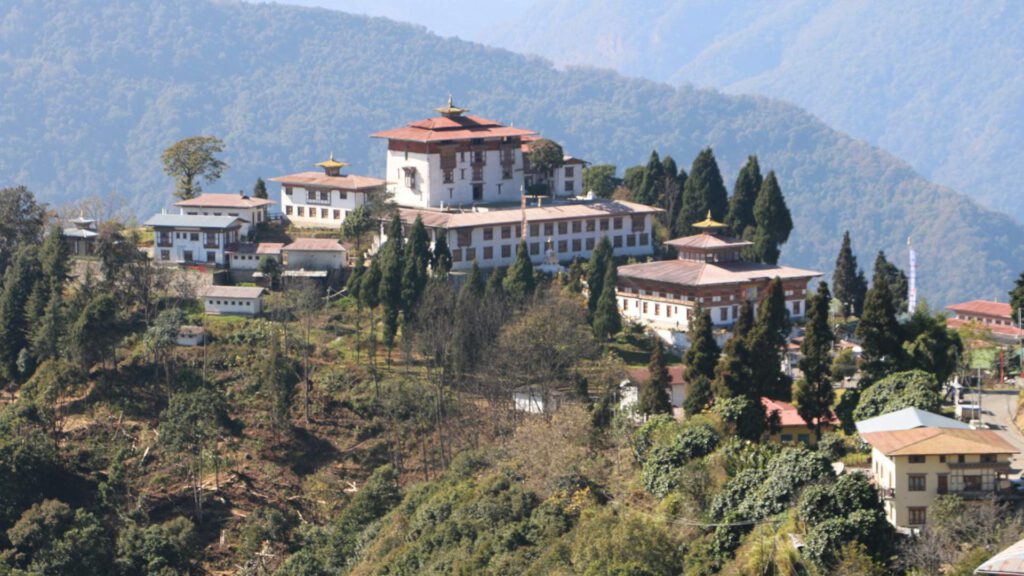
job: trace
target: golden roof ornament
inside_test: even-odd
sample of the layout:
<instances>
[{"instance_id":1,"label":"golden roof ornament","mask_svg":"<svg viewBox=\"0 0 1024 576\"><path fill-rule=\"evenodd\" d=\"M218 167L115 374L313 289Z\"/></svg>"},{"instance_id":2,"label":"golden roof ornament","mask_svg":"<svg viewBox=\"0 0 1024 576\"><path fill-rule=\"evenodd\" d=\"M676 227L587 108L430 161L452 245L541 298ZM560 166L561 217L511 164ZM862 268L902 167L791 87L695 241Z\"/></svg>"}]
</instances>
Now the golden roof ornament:
<instances>
[{"instance_id":1,"label":"golden roof ornament","mask_svg":"<svg viewBox=\"0 0 1024 576\"><path fill-rule=\"evenodd\" d=\"M728 226L726 224L716 221L712 219L711 210L709 209L706 216L705 220L693 224L691 225L695 228L706 230L713 229L725 228Z\"/></svg>"},{"instance_id":2,"label":"golden roof ornament","mask_svg":"<svg viewBox=\"0 0 1024 576\"><path fill-rule=\"evenodd\" d=\"M449 94L447 105L434 109L443 116L458 116L468 111L468 109L461 108L454 106L452 95Z\"/></svg>"},{"instance_id":3,"label":"golden roof ornament","mask_svg":"<svg viewBox=\"0 0 1024 576\"><path fill-rule=\"evenodd\" d=\"M336 161L334 157L333 152L331 152L329 159L319 163L315 165L325 169L339 169L348 165L347 163L343 162Z\"/></svg>"}]
</instances>

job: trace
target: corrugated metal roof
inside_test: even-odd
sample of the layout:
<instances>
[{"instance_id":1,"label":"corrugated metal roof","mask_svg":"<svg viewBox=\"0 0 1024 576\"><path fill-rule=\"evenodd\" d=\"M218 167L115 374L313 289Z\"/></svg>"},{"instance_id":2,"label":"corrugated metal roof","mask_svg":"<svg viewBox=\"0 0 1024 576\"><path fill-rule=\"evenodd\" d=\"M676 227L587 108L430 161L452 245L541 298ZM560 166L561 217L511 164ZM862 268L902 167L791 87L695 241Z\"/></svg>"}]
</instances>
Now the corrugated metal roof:
<instances>
[{"instance_id":1,"label":"corrugated metal roof","mask_svg":"<svg viewBox=\"0 0 1024 576\"><path fill-rule=\"evenodd\" d=\"M226 286L206 286L199 290L199 296L218 298L231 298L254 299L260 297L266 290L260 287Z\"/></svg>"},{"instance_id":2,"label":"corrugated metal roof","mask_svg":"<svg viewBox=\"0 0 1024 576\"><path fill-rule=\"evenodd\" d=\"M1024 540L1021 540L1000 552L976 568L974 573L986 575L1024 575Z\"/></svg>"},{"instance_id":3,"label":"corrugated metal roof","mask_svg":"<svg viewBox=\"0 0 1024 576\"><path fill-rule=\"evenodd\" d=\"M528 223L563 220L636 215L664 212L662 209L631 202L617 200L573 203L564 203L538 207L528 207L524 210L518 207L494 208L476 212L448 212L426 209L399 208L400 219L407 223L413 223L417 216L421 217L425 226L435 228L446 228L450 229L500 225L521 224L524 214Z\"/></svg>"},{"instance_id":4,"label":"corrugated metal roof","mask_svg":"<svg viewBox=\"0 0 1024 576\"><path fill-rule=\"evenodd\" d=\"M1013 312L1010 303L982 300L974 300L967 302L949 305L946 308L955 312L996 317L1007 319L1011 318Z\"/></svg>"},{"instance_id":5,"label":"corrugated metal roof","mask_svg":"<svg viewBox=\"0 0 1024 576\"><path fill-rule=\"evenodd\" d=\"M191 215L185 214L158 214L151 217L145 224L146 226L157 227L190 228L224 229L228 228L237 223L240 225L243 221L237 217L227 216Z\"/></svg>"},{"instance_id":6,"label":"corrugated metal roof","mask_svg":"<svg viewBox=\"0 0 1024 576\"><path fill-rule=\"evenodd\" d=\"M338 241L333 239L311 238L297 238L291 243L283 247L282 251L320 251L339 252L345 250Z\"/></svg>"},{"instance_id":7,"label":"corrugated metal roof","mask_svg":"<svg viewBox=\"0 0 1024 576\"><path fill-rule=\"evenodd\" d=\"M270 178L270 180L287 184L308 185L338 189L349 191L360 191L385 186L387 182L378 178L356 175L328 176L321 172L308 171Z\"/></svg>"},{"instance_id":8,"label":"corrugated metal roof","mask_svg":"<svg viewBox=\"0 0 1024 576\"><path fill-rule=\"evenodd\" d=\"M236 208L251 208L264 206L277 203L269 199L253 198L237 194L215 193L205 193L197 197L180 201L175 204L175 206L184 207L213 207Z\"/></svg>"},{"instance_id":9,"label":"corrugated metal roof","mask_svg":"<svg viewBox=\"0 0 1024 576\"><path fill-rule=\"evenodd\" d=\"M969 429L968 425L960 421L913 407L910 407L864 420L854 423L859 433L866 433L905 430L924 427L958 429Z\"/></svg>"},{"instance_id":10,"label":"corrugated metal roof","mask_svg":"<svg viewBox=\"0 0 1024 576\"><path fill-rule=\"evenodd\" d=\"M997 432L991 430L955 429L926 427L905 430L874 432L861 434L863 439L886 455L930 455L953 454L1013 454L1019 452Z\"/></svg>"},{"instance_id":11,"label":"corrugated metal roof","mask_svg":"<svg viewBox=\"0 0 1024 576\"><path fill-rule=\"evenodd\" d=\"M495 121L471 115L436 117L413 122L403 127L372 133L372 137L423 142L432 142L486 138L492 138L534 135L535 131L503 126Z\"/></svg>"},{"instance_id":12,"label":"corrugated metal roof","mask_svg":"<svg viewBox=\"0 0 1024 576\"><path fill-rule=\"evenodd\" d=\"M761 279L769 279L778 277L784 280L788 279L805 278L809 279L821 276L819 272L783 266L745 262L706 263L675 259L628 265L617 268L620 281L637 280L645 280L682 286L700 286L741 283Z\"/></svg>"}]
</instances>

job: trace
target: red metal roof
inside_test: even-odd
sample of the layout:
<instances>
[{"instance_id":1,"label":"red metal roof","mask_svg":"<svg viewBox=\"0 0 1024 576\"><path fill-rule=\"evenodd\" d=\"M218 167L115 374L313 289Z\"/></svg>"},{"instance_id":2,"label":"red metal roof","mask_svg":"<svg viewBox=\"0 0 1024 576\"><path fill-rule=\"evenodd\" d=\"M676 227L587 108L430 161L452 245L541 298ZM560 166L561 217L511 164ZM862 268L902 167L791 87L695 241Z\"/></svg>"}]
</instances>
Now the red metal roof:
<instances>
[{"instance_id":1,"label":"red metal roof","mask_svg":"<svg viewBox=\"0 0 1024 576\"><path fill-rule=\"evenodd\" d=\"M650 379L650 369L645 366L627 367L627 375L631 383L638 385ZM685 367L680 364L668 366L670 384L684 384L684 379Z\"/></svg>"},{"instance_id":2,"label":"red metal roof","mask_svg":"<svg viewBox=\"0 0 1024 576\"><path fill-rule=\"evenodd\" d=\"M338 241L333 239L313 238L297 238L291 243L283 247L283 251L322 251L339 252L345 250Z\"/></svg>"},{"instance_id":3,"label":"red metal roof","mask_svg":"<svg viewBox=\"0 0 1024 576\"><path fill-rule=\"evenodd\" d=\"M421 142L430 142L487 138L519 137L533 135L535 131L504 126L495 121L471 115L464 116L436 117L413 122L403 127L372 133L372 137Z\"/></svg>"},{"instance_id":4,"label":"red metal roof","mask_svg":"<svg viewBox=\"0 0 1024 576\"><path fill-rule=\"evenodd\" d=\"M321 172L314 172L310 171L275 177L269 180L286 184L309 185L355 191L380 187L386 184L385 180L364 176L353 175L335 176L328 176Z\"/></svg>"},{"instance_id":5,"label":"red metal roof","mask_svg":"<svg viewBox=\"0 0 1024 576\"><path fill-rule=\"evenodd\" d=\"M996 317L1004 319L1010 319L1013 313L1009 303L981 300L971 301L947 306L946 308L955 312L969 314Z\"/></svg>"},{"instance_id":6,"label":"red metal roof","mask_svg":"<svg viewBox=\"0 0 1024 576\"><path fill-rule=\"evenodd\" d=\"M795 406L786 402L763 397L761 400L767 414L770 415L777 410L779 417L781 427L807 426L806 422L799 414ZM825 421L829 423L832 423L837 421L834 415L830 415Z\"/></svg>"},{"instance_id":7,"label":"red metal roof","mask_svg":"<svg viewBox=\"0 0 1024 576\"><path fill-rule=\"evenodd\" d=\"M1003 325L974 322L969 320L956 318L948 318L946 322L947 327L951 329L955 329L967 326L973 327L981 331L988 331L994 334L1016 337L1024 335L1024 331L1012 325Z\"/></svg>"}]
</instances>

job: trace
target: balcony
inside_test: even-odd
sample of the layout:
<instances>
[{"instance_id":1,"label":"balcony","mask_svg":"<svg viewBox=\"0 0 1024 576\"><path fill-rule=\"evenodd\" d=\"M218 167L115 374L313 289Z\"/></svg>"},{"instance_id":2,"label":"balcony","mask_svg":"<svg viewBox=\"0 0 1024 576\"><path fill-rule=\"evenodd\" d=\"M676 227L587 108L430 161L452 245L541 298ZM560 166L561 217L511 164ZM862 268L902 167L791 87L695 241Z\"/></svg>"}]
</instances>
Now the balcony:
<instances>
[{"instance_id":1,"label":"balcony","mask_svg":"<svg viewBox=\"0 0 1024 576\"><path fill-rule=\"evenodd\" d=\"M891 500L895 498L895 490L891 488L880 488L879 493L880 497L884 500Z\"/></svg>"},{"instance_id":2,"label":"balcony","mask_svg":"<svg viewBox=\"0 0 1024 576\"><path fill-rule=\"evenodd\" d=\"M168 248L173 247L173 240L170 238L158 238L156 241L156 246L163 248Z\"/></svg>"}]
</instances>

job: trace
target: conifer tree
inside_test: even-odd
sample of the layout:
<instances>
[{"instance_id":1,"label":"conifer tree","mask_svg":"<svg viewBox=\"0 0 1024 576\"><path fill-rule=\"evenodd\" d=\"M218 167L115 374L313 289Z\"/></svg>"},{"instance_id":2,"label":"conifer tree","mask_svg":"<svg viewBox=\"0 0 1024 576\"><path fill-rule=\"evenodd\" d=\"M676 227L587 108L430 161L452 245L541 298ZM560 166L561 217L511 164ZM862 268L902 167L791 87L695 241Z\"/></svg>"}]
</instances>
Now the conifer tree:
<instances>
[{"instance_id":1,"label":"conifer tree","mask_svg":"<svg viewBox=\"0 0 1024 576\"><path fill-rule=\"evenodd\" d=\"M790 396L791 382L788 376L781 371L781 364L791 325L788 309L786 308L784 287L780 278L776 277L769 285L764 294L757 312L757 319L753 328L746 337L746 346L750 363L749 370L752 375L751 390L752 397L766 396L775 399L788 400Z\"/></svg>"},{"instance_id":2,"label":"conifer tree","mask_svg":"<svg viewBox=\"0 0 1024 576\"><path fill-rule=\"evenodd\" d=\"M479 298L483 296L485 291L485 282L482 274L477 262L474 259L470 271L467 275L460 292L465 292Z\"/></svg>"},{"instance_id":3,"label":"conifer tree","mask_svg":"<svg viewBox=\"0 0 1024 576\"><path fill-rule=\"evenodd\" d=\"M535 287L535 281L533 264L529 256L526 241L522 239L518 247L516 260L509 268L503 283L504 291L514 300L520 303L524 302L533 294Z\"/></svg>"},{"instance_id":4,"label":"conifer tree","mask_svg":"<svg viewBox=\"0 0 1024 576\"><path fill-rule=\"evenodd\" d=\"M748 339L732 338L727 343L715 367L712 389L715 395L726 398L742 396L756 399L759 395L754 383L755 376L751 369L752 363L751 352L748 346Z\"/></svg>"},{"instance_id":5,"label":"conifer tree","mask_svg":"<svg viewBox=\"0 0 1024 576\"><path fill-rule=\"evenodd\" d=\"M268 193L265 181L260 177L258 177L253 189L253 197L259 199L268 199Z\"/></svg>"},{"instance_id":6,"label":"conifer tree","mask_svg":"<svg viewBox=\"0 0 1024 576\"><path fill-rule=\"evenodd\" d=\"M769 284L762 298L761 304L757 311L757 323L764 325L768 330L773 343L777 348L785 347L792 325L789 312L786 305L784 286L780 277L775 277Z\"/></svg>"},{"instance_id":7,"label":"conifer tree","mask_svg":"<svg viewBox=\"0 0 1024 576\"><path fill-rule=\"evenodd\" d=\"M615 264L612 260L607 267L602 284L602 294L598 300L597 307L593 315L592 327L596 337L602 339L608 339L621 331L622 327L621 317L618 309L616 293L617 275L617 269Z\"/></svg>"},{"instance_id":8,"label":"conifer tree","mask_svg":"<svg viewBox=\"0 0 1024 576\"><path fill-rule=\"evenodd\" d=\"M4 275L3 291L0 295L0 374L8 381L17 381L19 376L17 366L19 354L28 347L29 327L29 319L26 313L29 298L40 276L36 248L32 246L20 248Z\"/></svg>"},{"instance_id":9,"label":"conifer tree","mask_svg":"<svg viewBox=\"0 0 1024 576\"><path fill-rule=\"evenodd\" d=\"M697 375L693 378L687 377L689 386L688 391L683 403L684 413L689 416L701 413L710 404L713 397L711 389L711 382L705 375Z\"/></svg>"},{"instance_id":10,"label":"conifer tree","mask_svg":"<svg viewBox=\"0 0 1024 576\"><path fill-rule=\"evenodd\" d=\"M793 227L792 219L774 171L769 171L761 186L754 204L754 217L756 225L755 238L755 249L758 261L771 264L777 263L781 245L787 242Z\"/></svg>"},{"instance_id":11,"label":"conifer tree","mask_svg":"<svg viewBox=\"0 0 1024 576\"><path fill-rule=\"evenodd\" d=\"M576 294L582 293L583 288L582 279L584 275L584 265L578 256L573 258L566 275L565 285L568 290Z\"/></svg>"},{"instance_id":12,"label":"conifer tree","mask_svg":"<svg viewBox=\"0 0 1024 576\"><path fill-rule=\"evenodd\" d=\"M860 315L863 306L862 281L864 276L857 277L860 272L857 263L857 259L852 250L849 231L845 231L833 273L832 282L835 297L844 305L844 315Z\"/></svg>"},{"instance_id":13,"label":"conifer tree","mask_svg":"<svg viewBox=\"0 0 1024 576\"><path fill-rule=\"evenodd\" d=\"M645 167L639 191L634 193L634 200L639 203L653 206L658 203L664 191L664 172L657 151L652 151L651 155L648 162Z\"/></svg>"},{"instance_id":14,"label":"conifer tree","mask_svg":"<svg viewBox=\"0 0 1024 576\"><path fill-rule=\"evenodd\" d=\"M738 317L733 327L733 337L745 337L753 327L755 322L754 306L752 300L746 299L741 306Z\"/></svg>"},{"instance_id":15,"label":"conifer tree","mask_svg":"<svg viewBox=\"0 0 1024 576\"><path fill-rule=\"evenodd\" d=\"M665 156L662 161L662 167L665 179L664 198L662 205L665 210L666 225L672 235L676 236L676 225L678 214L683 202L682 197L687 175L685 171L679 168L671 156Z\"/></svg>"},{"instance_id":16,"label":"conifer tree","mask_svg":"<svg viewBox=\"0 0 1024 576\"><path fill-rule=\"evenodd\" d=\"M63 298L58 288L53 288L44 313L34 326L31 333L31 348L38 364L46 360L59 357L62 350L62 343L66 330L63 307Z\"/></svg>"},{"instance_id":17,"label":"conifer tree","mask_svg":"<svg viewBox=\"0 0 1024 576\"><path fill-rule=\"evenodd\" d=\"M54 225L44 239L39 252L39 262L47 297L53 289L63 290L67 278L70 249L62 230L59 226Z\"/></svg>"},{"instance_id":18,"label":"conifer tree","mask_svg":"<svg viewBox=\"0 0 1024 576\"><path fill-rule=\"evenodd\" d=\"M835 339L828 320L831 295L825 282L821 282L816 293L808 299L805 332L801 347L801 358L798 365L804 377L797 382L794 398L798 412L807 424L815 431L816 439L820 440L822 423L830 417L834 394L830 377L831 363L831 352Z\"/></svg>"},{"instance_id":19,"label":"conifer tree","mask_svg":"<svg viewBox=\"0 0 1024 576\"><path fill-rule=\"evenodd\" d=\"M591 316L596 309L598 300L603 292L603 282L608 266L613 261L612 254L613 250L610 242L607 236L603 236L598 242L592 253L587 266L588 311Z\"/></svg>"},{"instance_id":20,"label":"conifer tree","mask_svg":"<svg viewBox=\"0 0 1024 576\"><path fill-rule=\"evenodd\" d=\"M452 266L451 253L447 240L447 234L444 232L439 232L436 236L431 261L434 276L441 278L447 278Z\"/></svg>"},{"instance_id":21,"label":"conifer tree","mask_svg":"<svg viewBox=\"0 0 1024 576\"><path fill-rule=\"evenodd\" d=\"M1019 319L1024 318L1024 272L1022 272L1016 281L1014 287L1009 293L1013 322L1018 323Z\"/></svg>"},{"instance_id":22,"label":"conifer tree","mask_svg":"<svg viewBox=\"0 0 1024 576\"><path fill-rule=\"evenodd\" d=\"M671 200L674 189L678 183L678 168L673 158L669 155L665 155L661 161L662 179L663 183L661 189L661 193L657 205L669 211Z\"/></svg>"},{"instance_id":23,"label":"conifer tree","mask_svg":"<svg viewBox=\"0 0 1024 576\"><path fill-rule=\"evenodd\" d=\"M383 339L389 351L389 357L397 333L400 313L403 309L402 294L403 250L401 221L396 213L389 226L388 237L375 259L380 261L380 270L379 302L383 309Z\"/></svg>"},{"instance_id":24,"label":"conifer tree","mask_svg":"<svg viewBox=\"0 0 1024 576\"><path fill-rule=\"evenodd\" d=\"M864 373L866 377L866 384L885 376L901 363L902 351L902 340L893 297L887 274L877 274L865 300L864 309L855 333L861 340Z\"/></svg>"},{"instance_id":25,"label":"conifer tree","mask_svg":"<svg viewBox=\"0 0 1024 576\"><path fill-rule=\"evenodd\" d=\"M696 157L683 189L682 204L677 219L676 225L677 235L694 234L693 224L704 219L710 209L712 219L720 220L725 218L728 207L727 192L718 166L711 148L705 148Z\"/></svg>"},{"instance_id":26,"label":"conifer tree","mask_svg":"<svg viewBox=\"0 0 1024 576\"><path fill-rule=\"evenodd\" d=\"M713 380L715 375L715 368L718 362L721 351L714 338L712 321L708 310L698 307L693 314L688 333L689 346L684 357L684 363L686 367L686 378L692 382L695 377L702 376L709 381Z\"/></svg>"},{"instance_id":27,"label":"conifer tree","mask_svg":"<svg viewBox=\"0 0 1024 576\"><path fill-rule=\"evenodd\" d=\"M403 264L401 294L403 320L408 323L415 313L426 286L428 278L427 269L430 259L430 251L428 245L428 235L421 219L418 215L410 231L403 258Z\"/></svg>"},{"instance_id":28,"label":"conifer tree","mask_svg":"<svg viewBox=\"0 0 1024 576\"><path fill-rule=\"evenodd\" d=\"M754 212L754 206L763 182L763 178L756 155L750 155L739 173L729 203L729 208L724 223L728 225L733 235L739 238L751 237L754 231L747 232L748 228L756 228L756 223Z\"/></svg>"},{"instance_id":29,"label":"conifer tree","mask_svg":"<svg viewBox=\"0 0 1024 576\"><path fill-rule=\"evenodd\" d=\"M896 312L899 314L907 310L909 283L907 276L902 270L887 260L884 251L879 251L874 262L873 281L875 277L881 274L886 276L893 297L893 301Z\"/></svg>"},{"instance_id":30,"label":"conifer tree","mask_svg":"<svg viewBox=\"0 0 1024 576\"><path fill-rule=\"evenodd\" d=\"M496 299L503 298L507 296L504 284L506 277L506 270L502 268L495 268L490 271L485 285L484 294L487 299L492 301Z\"/></svg>"},{"instance_id":31,"label":"conifer tree","mask_svg":"<svg viewBox=\"0 0 1024 576\"><path fill-rule=\"evenodd\" d=\"M638 397L638 412L646 418L656 414L671 414L672 409L670 399L667 390L670 385L670 377L662 343L659 337L654 337L654 347L648 364L649 378L639 384Z\"/></svg>"}]
</instances>

